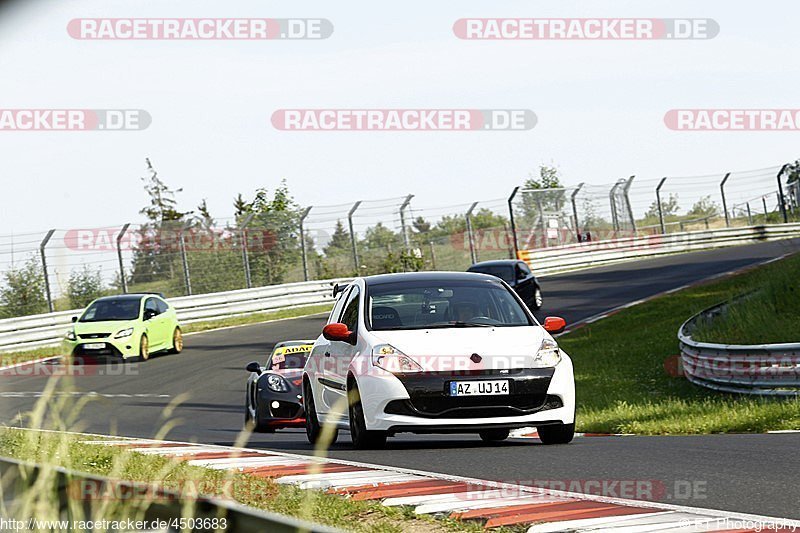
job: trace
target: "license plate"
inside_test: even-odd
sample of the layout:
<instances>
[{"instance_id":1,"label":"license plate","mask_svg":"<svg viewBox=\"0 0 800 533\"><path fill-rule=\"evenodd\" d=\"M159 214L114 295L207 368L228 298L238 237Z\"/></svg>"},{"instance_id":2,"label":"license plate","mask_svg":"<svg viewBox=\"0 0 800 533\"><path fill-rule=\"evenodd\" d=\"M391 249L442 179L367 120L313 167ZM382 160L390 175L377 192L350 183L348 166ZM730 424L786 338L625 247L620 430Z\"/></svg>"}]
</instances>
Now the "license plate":
<instances>
[{"instance_id":1,"label":"license plate","mask_svg":"<svg viewBox=\"0 0 800 533\"><path fill-rule=\"evenodd\" d=\"M87 343L83 345L84 349L91 350L100 350L105 349L106 345L106 343Z\"/></svg>"},{"instance_id":2,"label":"license plate","mask_svg":"<svg viewBox=\"0 0 800 533\"><path fill-rule=\"evenodd\" d=\"M493 395L509 395L509 380L477 380L475 381L456 381L450 382L450 396L470 396Z\"/></svg>"}]
</instances>

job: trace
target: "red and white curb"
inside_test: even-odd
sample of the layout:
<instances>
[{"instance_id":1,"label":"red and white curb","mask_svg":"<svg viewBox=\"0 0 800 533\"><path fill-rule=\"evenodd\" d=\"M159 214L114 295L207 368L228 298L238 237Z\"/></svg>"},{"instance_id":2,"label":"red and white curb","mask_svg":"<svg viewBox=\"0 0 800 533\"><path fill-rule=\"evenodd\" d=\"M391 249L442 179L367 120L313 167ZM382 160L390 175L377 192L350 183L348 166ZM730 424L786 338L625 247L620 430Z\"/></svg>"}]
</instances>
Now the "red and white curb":
<instances>
[{"instance_id":1,"label":"red and white curb","mask_svg":"<svg viewBox=\"0 0 800 533\"><path fill-rule=\"evenodd\" d=\"M533 427L523 428L510 431L509 438L524 439L539 439L537 428ZM575 438L582 437L611 437L634 436L636 435L632 433L619 433L615 434L609 433L581 432L574 433Z\"/></svg>"},{"instance_id":2,"label":"red and white curb","mask_svg":"<svg viewBox=\"0 0 800 533\"><path fill-rule=\"evenodd\" d=\"M89 440L86 434L85 444L119 446L138 453L168 457L196 466L237 472L271 479L280 484L290 484L305 489L315 489L357 500L379 500L386 506L412 506L416 514L443 515L454 519L480 521L486 528L528 525L531 533L566 531L623 531L627 533L654 531L704 532L709 531L741 532L800 528L800 521L626 499L589 495L398 468L273 451L179 442L115 437L104 440Z\"/></svg>"}]
</instances>

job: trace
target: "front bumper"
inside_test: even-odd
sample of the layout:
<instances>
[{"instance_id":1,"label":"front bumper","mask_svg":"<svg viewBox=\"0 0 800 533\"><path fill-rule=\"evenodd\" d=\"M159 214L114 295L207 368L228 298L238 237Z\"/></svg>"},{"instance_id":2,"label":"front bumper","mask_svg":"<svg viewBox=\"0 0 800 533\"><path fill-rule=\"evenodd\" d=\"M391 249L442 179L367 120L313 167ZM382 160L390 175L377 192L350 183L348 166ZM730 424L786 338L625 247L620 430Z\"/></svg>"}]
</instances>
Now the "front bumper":
<instances>
[{"instance_id":1,"label":"front bumper","mask_svg":"<svg viewBox=\"0 0 800 533\"><path fill-rule=\"evenodd\" d=\"M299 388L293 388L288 392L276 392L269 389L262 389L257 392L259 396L258 400L262 410L259 422L267 425L277 427L301 427L305 425L305 416L303 403Z\"/></svg>"},{"instance_id":2,"label":"front bumper","mask_svg":"<svg viewBox=\"0 0 800 533\"><path fill-rule=\"evenodd\" d=\"M77 357L94 357L120 360L135 357L139 355L139 345L138 336L132 335L118 340L110 336L105 338L85 339L80 338L76 341L62 340L62 347L65 353ZM87 345L96 344L103 343L103 349L87 348Z\"/></svg>"},{"instance_id":3,"label":"front bumper","mask_svg":"<svg viewBox=\"0 0 800 533\"><path fill-rule=\"evenodd\" d=\"M552 424L566 424L574 422L575 401L572 363L565 353L561 361L555 368L535 369L512 369L506 373L499 370L487 370L471 372L427 372L391 375L387 373L363 375L357 379L368 430L387 430L391 433L404 432L430 433L435 432L471 432L493 428L513 428ZM450 380L509 379L509 395L452 397L448 393Z\"/></svg>"}]
</instances>

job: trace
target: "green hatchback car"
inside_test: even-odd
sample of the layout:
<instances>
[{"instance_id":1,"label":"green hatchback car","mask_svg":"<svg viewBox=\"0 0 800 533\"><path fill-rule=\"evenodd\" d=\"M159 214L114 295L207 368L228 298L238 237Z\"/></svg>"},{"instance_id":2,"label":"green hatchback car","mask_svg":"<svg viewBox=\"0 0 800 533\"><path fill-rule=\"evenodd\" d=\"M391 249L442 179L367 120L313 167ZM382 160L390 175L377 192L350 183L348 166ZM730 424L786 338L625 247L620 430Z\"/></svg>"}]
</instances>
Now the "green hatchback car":
<instances>
[{"instance_id":1,"label":"green hatchback car","mask_svg":"<svg viewBox=\"0 0 800 533\"><path fill-rule=\"evenodd\" d=\"M73 325L64 338L64 352L73 356L103 356L109 358L147 360L152 353L165 351L179 354L183 348L183 341L181 329L175 310L162 296L154 294L126 294L99 298L90 303L79 317L73 317Z\"/></svg>"}]
</instances>

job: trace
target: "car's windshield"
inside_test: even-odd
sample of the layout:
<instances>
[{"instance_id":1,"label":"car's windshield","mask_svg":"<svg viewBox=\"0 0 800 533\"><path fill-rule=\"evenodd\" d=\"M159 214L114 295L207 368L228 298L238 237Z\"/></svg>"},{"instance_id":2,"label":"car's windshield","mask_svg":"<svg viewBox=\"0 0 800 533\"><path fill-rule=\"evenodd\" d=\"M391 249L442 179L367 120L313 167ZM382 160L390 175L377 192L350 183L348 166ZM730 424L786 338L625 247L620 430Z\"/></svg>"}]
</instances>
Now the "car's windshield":
<instances>
[{"instance_id":1,"label":"car's windshield","mask_svg":"<svg viewBox=\"0 0 800 533\"><path fill-rule=\"evenodd\" d=\"M488 274L502 279L508 283L512 283L514 280L514 274L513 267L509 265L477 265L469 268L469 272L475 272Z\"/></svg>"},{"instance_id":2,"label":"car's windshield","mask_svg":"<svg viewBox=\"0 0 800 533\"><path fill-rule=\"evenodd\" d=\"M312 347L311 345L297 345L278 348L273 352L266 366L272 370L303 369Z\"/></svg>"},{"instance_id":3,"label":"car's windshield","mask_svg":"<svg viewBox=\"0 0 800 533\"><path fill-rule=\"evenodd\" d=\"M370 329L379 331L442 328L508 326L526 326L534 324L517 300L499 281L479 280L446 281L397 282L376 285L368 288L367 316Z\"/></svg>"},{"instance_id":4,"label":"car's windshield","mask_svg":"<svg viewBox=\"0 0 800 533\"><path fill-rule=\"evenodd\" d=\"M141 299L139 298L121 298L119 299L98 300L92 303L86 310L78 321L83 322L115 321L138 319Z\"/></svg>"}]
</instances>

